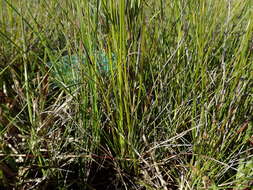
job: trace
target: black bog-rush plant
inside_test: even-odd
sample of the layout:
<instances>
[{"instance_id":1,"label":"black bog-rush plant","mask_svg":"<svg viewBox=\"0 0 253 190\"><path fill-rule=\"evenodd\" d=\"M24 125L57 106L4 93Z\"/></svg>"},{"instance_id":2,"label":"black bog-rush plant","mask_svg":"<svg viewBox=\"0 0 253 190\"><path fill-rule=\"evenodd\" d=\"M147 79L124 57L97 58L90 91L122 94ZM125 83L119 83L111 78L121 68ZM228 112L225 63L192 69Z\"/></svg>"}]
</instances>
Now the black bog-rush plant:
<instances>
[{"instance_id":1,"label":"black bog-rush plant","mask_svg":"<svg viewBox=\"0 0 253 190\"><path fill-rule=\"evenodd\" d=\"M156 189L166 190L173 189L187 190L204 189L225 189L242 190L249 189L253 186L252 167L253 119L253 1L249 0L80 0L73 1L47 0L0 0L0 189L123 189L127 190Z\"/></svg>"}]
</instances>

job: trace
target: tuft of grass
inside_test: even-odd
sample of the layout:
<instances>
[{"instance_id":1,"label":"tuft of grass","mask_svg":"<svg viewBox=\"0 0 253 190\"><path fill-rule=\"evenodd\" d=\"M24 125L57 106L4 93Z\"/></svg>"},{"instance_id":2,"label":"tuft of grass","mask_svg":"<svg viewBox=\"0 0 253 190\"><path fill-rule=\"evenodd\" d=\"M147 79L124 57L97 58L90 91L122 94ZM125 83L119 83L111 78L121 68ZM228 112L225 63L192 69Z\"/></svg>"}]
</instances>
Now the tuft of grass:
<instances>
[{"instance_id":1,"label":"tuft of grass","mask_svg":"<svg viewBox=\"0 0 253 190\"><path fill-rule=\"evenodd\" d=\"M253 32L252 1L226 0L176 0L166 1L114 0L36 1L0 0L0 187L7 189L136 189L246 189L252 187L253 101Z\"/></svg>"}]
</instances>

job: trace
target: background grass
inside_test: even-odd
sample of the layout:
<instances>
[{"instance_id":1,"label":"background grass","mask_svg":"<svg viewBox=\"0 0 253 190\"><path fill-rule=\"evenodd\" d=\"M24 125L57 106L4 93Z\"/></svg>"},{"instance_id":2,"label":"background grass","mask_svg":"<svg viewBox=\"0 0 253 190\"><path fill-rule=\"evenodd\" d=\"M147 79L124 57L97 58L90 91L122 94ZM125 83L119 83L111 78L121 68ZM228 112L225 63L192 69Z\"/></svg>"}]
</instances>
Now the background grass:
<instances>
[{"instance_id":1,"label":"background grass","mask_svg":"<svg viewBox=\"0 0 253 190\"><path fill-rule=\"evenodd\" d=\"M168 1L110 0L86 0L66 1L52 0L20 1L0 0L0 138L0 187L7 189L168 189L246 189L252 187L253 165L252 159L253 127L252 117L253 109L253 24L252 1L226 0L172 0ZM54 73L61 58L67 55L74 55L80 58L76 65L78 69L70 68L67 75ZM108 57L109 71L105 73L99 67L99 57L102 52ZM72 77L77 79L71 86L67 83Z\"/></svg>"}]
</instances>

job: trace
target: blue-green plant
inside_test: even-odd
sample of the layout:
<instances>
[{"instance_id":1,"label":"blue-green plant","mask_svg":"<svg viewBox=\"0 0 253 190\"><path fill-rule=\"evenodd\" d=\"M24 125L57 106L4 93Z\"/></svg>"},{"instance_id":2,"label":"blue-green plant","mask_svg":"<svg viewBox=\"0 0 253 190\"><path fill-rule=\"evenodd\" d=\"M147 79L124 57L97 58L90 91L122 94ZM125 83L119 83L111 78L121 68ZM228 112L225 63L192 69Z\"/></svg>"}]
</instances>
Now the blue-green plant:
<instances>
[{"instance_id":1,"label":"blue-green plant","mask_svg":"<svg viewBox=\"0 0 253 190\"><path fill-rule=\"evenodd\" d=\"M86 74L87 77L89 69L89 64L90 64L85 55L86 54L80 55L75 54L77 55L66 55L59 58L55 61L48 62L47 65L49 68L49 72L52 78L55 80L58 87L63 87L67 89L77 89L79 85L80 87L81 81L81 77ZM96 73L97 72L102 75L108 75L109 73L109 66L110 68L108 56L107 54L101 51L96 53L97 57L95 61L96 67L93 68L97 69ZM113 69L115 69L115 55L111 55L113 56ZM82 76L81 72L85 73Z\"/></svg>"}]
</instances>

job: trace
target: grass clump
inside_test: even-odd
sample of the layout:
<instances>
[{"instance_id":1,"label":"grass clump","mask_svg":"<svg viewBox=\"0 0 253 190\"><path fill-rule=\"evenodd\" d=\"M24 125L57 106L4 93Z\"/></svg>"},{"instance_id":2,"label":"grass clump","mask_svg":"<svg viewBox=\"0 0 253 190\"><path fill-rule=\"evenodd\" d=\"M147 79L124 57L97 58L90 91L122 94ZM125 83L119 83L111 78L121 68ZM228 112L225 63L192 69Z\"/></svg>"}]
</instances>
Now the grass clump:
<instances>
[{"instance_id":1,"label":"grass clump","mask_svg":"<svg viewBox=\"0 0 253 190\"><path fill-rule=\"evenodd\" d=\"M44 1L19 1L0 0L0 7L0 148L0 187L7 189L132 189L249 189L253 184L252 174L253 114L253 31L252 2L235 0L189 0L153 1L124 0L114 1L110 0Z\"/></svg>"}]
</instances>

